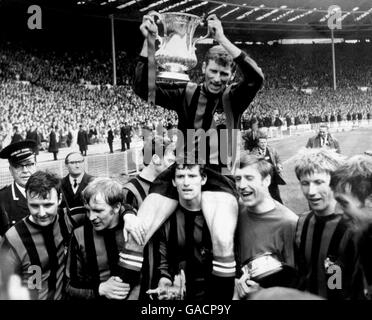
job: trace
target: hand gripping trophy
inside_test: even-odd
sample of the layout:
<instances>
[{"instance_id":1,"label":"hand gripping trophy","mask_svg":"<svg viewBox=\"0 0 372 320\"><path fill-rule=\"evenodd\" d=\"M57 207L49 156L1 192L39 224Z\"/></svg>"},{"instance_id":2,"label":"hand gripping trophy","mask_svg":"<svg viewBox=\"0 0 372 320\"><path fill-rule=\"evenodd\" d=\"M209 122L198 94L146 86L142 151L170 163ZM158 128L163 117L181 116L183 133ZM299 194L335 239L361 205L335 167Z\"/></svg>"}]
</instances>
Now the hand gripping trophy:
<instances>
[{"instance_id":1,"label":"hand gripping trophy","mask_svg":"<svg viewBox=\"0 0 372 320\"><path fill-rule=\"evenodd\" d=\"M153 11L147 16L154 18L154 24L156 19L158 19L156 23L163 26L163 36L161 37L158 33L154 35L160 43L160 47L155 53L155 60L157 65L163 70L158 73L157 78L170 80L183 81L190 81L189 76L185 73L197 65L196 50L195 46L197 42L207 38L209 34L203 37L195 39L193 38L197 27L203 24L203 18L190 14L174 12L158 13Z\"/></svg>"},{"instance_id":2,"label":"hand gripping trophy","mask_svg":"<svg viewBox=\"0 0 372 320\"><path fill-rule=\"evenodd\" d=\"M147 293L150 297L151 300L153 300L155 294L155 297L159 300L184 300L186 293L186 281L185 274L183 269L181 269L179 273L180 274L175 275L173 283L171 286L164 286L160 285L155 289L151 289L147 291Z\"/></svg>"}]
</instances>

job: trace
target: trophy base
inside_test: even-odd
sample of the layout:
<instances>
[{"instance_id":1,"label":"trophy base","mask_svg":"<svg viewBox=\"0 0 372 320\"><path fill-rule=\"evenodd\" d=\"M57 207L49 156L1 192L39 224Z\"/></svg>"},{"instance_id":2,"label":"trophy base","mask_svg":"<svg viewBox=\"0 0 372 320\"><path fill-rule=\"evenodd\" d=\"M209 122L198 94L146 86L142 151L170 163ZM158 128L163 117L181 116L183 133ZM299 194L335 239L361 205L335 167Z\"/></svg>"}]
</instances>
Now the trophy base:
<instances>
[{"instance_id":1,"label":"trophy base","mask_svg":"<svg viewBox=\"0 0 372 320\"><path fill-rule=\"evenodd\" d=\"M188 75L184 73L162 71L161 73L160 71L157 77L157 78L167 80L171 80L182 81L186 82L190 81L190 79Z\"/></svg>"}]
</instances>

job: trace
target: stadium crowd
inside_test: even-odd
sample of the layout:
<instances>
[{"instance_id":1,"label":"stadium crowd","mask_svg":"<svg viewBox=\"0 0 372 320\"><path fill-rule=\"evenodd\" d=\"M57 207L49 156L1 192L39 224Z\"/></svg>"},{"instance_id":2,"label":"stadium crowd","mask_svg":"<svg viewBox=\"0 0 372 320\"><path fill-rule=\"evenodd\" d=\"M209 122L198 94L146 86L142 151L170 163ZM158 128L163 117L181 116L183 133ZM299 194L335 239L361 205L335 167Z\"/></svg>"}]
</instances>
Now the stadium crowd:
<instances>
[{"instance_id":1,"label":"stadium crowd","mask_svg":"<svg viewBox=\"0 0 372 320\"><path fill-rule=\"evenodd\" d=\"M153 128L160 122L166 127L172 124L176 124L176 119L173 113L163 111L159 108L151 107L139 99L128 84L129 79L123 79L121 86L114 87L110 85L110 74L108 66L104 63L101 68L91 66L101 65L97 57L93 59L87 53L83 58L74 56L64 55L59 58L52 53L28 52L18 48L1 50L0 57L0 63L1 133L2 138L10 133L12 137L14 127L18 127L20 133L24 139L31 127L36 123L42 141L47 141L52 127L58 127L59 143L61 147L65 147L69 131L73 136L73 142L76 141L77 132L81 123L84 127L92 141L96 140L101 142L105 140L109 124L119 135L121 123L124 119L135 129L143 126ZM123 70L129 71L124 63Z\"/></svg>"},{"instance_id":2,"label":"stadium crowd","mask_svg":"<svg viewBox=\"0 0 372 320\"><path fill-rule=\"evenodd\" d=\"M169 128L178 122L175 113L151 107L146 103L137 98L130 87L134 71L135 59L127 56L124 52L120 52L117 59L118 79L119 87L112 87L110 56L99 51L77 52L64 52L31 48L27 49L8 43L0 46L0 93L1 101L0 136L3 140L12 127L18 126L21 134L25 138L29 126L37 122L41 140L47 141L51 127L58 126L60 146L64 146L69 132L75 137L80 124L84 126L91 137L95 135L97 141L103 142L107 133L107 128L110 124L117 136L120 129L120 119L125 119L133 127L145 126L154 128L158 122ZM295 125L319 122L331 122L345 120L371 119L372 96L369 91L360 91L358 87L371 87L371 59L367 53L372 45L364 43L352 45L344 44L336 45L337 55L337 86L343 90L333 91L329 45L300 45L248 46L244 48L264 66L265 78L265 85L243 116L243 129L248 129L251 118L258 118L260 127L279 126L280 124ZM191 79L198 80L202 76L198 71L191 71ZM309 94L302 92L302 88L314 88L313 92ZM204 47L199 47L199 55L204 54Z\"/></svg>"}]
</instances>

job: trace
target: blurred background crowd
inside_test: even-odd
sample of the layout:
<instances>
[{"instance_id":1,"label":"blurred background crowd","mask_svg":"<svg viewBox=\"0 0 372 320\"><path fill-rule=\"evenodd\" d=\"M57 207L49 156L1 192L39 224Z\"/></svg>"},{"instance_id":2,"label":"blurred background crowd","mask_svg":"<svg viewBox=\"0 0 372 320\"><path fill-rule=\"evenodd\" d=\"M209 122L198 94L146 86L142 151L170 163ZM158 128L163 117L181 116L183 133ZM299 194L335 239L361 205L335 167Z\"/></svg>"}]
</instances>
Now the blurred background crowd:
<instances>
[{"instance_id":1,"label":"blurred background crowd","mask_svg":"<svg viewBox=\"0 0 372 320\"><path fill-rule=\"evenodd\" d=\"M134 94L132 84L136 59L121 51L117 53L118 86L112 86L112 73L111 56L107 52L96 50L69 50L37 48L8 42L0 44L0 143L4 145L10 143L16 133L16 139L25 139L28 133L37 130L42 148L47 146L50 132L54 128L60 148L75 144L80 124L88 135L89 143L105 142L109 125L116 136L120 135L120 128L124 120L133 130L134 134L140 134L142 127L153 129L160 123L167 128L177 125L177 118L175 113L149 105ZM311 45L259 45L243 47L257 62L265 74L265 85L243 116L242 129L248 129L253 118L257 118L259 127L264 127L350 120L355 121L371 118L372 98L372 58L371 54L372 45L368 43L336 44L337 85L340 90L334 91L332 87L332 66L330 45L315 44ZM199 65L189 74L194 81L201 79ZM206 50L205 46L198 46L198 55L203 56Z\"/></svg>"}]
</instances>

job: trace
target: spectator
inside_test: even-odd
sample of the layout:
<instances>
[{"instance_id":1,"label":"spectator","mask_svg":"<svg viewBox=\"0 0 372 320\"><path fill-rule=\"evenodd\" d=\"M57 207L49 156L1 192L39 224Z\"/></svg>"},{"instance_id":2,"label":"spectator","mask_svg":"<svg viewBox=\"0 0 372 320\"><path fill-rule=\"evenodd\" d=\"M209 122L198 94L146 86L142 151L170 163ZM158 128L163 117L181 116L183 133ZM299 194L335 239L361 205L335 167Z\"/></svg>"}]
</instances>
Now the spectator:
<instances>
[{"instance_id":1,"label":"spectator","mask_svg":"<svg viewBox=\"0 0 372 320\"><path fill-rule=\"evenodd\" d=\"M57 125L54 129L52 126L49 136L49 146L48 151L53 154L55 162L57 160L57 156L59 149L59 141L58 128Z\"/></svg>"},{"instance_id":2,"label":"spectator","mask_svg":"<svg viewBox=\"0 0 372 320\"><path fill-rule=\"evenodd\" d=\"M23 140L24 140L21 134L18 126L15 126L14 129L14 135L12 137L11 144L19 142Z\"/></svg>"},{"instance_id":3,"label":"spectator","mask_svg":"<svg viewBox=\"0 0 372 320\"><path fill-rule=\"evenodd\" d=\"M321 148L334 149L337 153L341 153L341 152L338 140L331 135L328 131L328 125L326 124L321 124L319 128L318 136L317 134L316 136L309 138L309 139L306 145L306 148Z\"/></svg>"},{"instance_id":4,"label":"spectator","mask_svg":"<svg viewBox=\"0 0 372 320\"><path fill-rule=\"evenodd\" d=\"M82 125L80 125L77 139L77 144L79 145L79 149L82 155L85 156L87 155L88 143L88 137L87 133L84 129Z\"/></svg>"},{"instance_id":5,"label":"spectator","mask_svg":"<svg viewBox=\"0 0 372 320\"><path fill-rule=\"evenodd\" d=\"M110 153L114 153L113 148L114 134L112 129L110 125L108 126L107 137L107 141L110 149Z\"/></svg>"},{"instance_id":6,"label":"spectator","mask_svg":"<svg viewBox=\"0 0 372 320\"><path fill-rule=\"evenodd\" d=\"M66 208L70 214L78 213L84 209L84 204L82 200L81 193L85 188L94 178L90 175L85 172L84 159L82 155L77 152L70 152L65 158L65 165L68 173L62 180L61 186L62 196L62 201L60 205L61 208Z\"/></svg>"},{"instance_id":7,"label":"spectator","mask_svg":"<svg viewBox=\"0 0 372 320\"><path fill-rule=\"evenodd\" d=\"M251 153L260 157L264 159L272 165L273 169L273 173L271 178L271 182L269 186L269 191L272 198L281 203L283 203L280 195L279 186L277 185L285 185L286 183L282 176L283 167L279 156L276 150L272 147L268 145L267 138L267 134L259 130L258 139L258 147L254 148Z\"/></svg>"},{"instance_id":8,"label":"spectator","mask_svg":"<svg viewBox=\"0 0 372 320\"><path fill-rule=\"evenodd\" d=\"M252 150L258 146L258 122L257 118L253 118L251 121L251 127L248 131L244 133L243 138L242 136L244 143L244 150L252 151Z\"/></svg>"}]
</instances>

